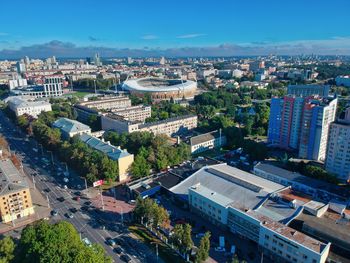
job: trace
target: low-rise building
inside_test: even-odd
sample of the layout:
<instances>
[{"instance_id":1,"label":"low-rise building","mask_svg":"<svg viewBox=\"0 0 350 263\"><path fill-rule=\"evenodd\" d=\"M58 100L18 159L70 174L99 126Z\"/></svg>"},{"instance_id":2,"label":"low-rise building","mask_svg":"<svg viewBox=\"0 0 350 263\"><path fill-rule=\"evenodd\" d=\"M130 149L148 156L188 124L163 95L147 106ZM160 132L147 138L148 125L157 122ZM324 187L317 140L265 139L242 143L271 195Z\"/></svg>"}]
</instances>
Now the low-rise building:
<instances>
[{"instance_id":1,"label":"low-rise building","mask_svg":"<svg viewBox=\"0 0 350 263\"><path fill-rule=\"evenodd\" d=\"M177 185L169 190L180 200L188 202L190 210L204 217L213 223L242 237L249 239L257 244L259 249L264 255L264 261L278 262L325 263L330 249L330 243L325 243L292 228L287 226L288 222L300 214L304 206L310 200L294 197L286 202L281 199L285 199L290 187L265 179L224 164L220 164L202 168Z\"/></svg>"},{"instance_id":2,"label":"low-rise building","mask_svg":"<svg viewBox=\"0 0 350 263\"><path fill-rule=\"evenodd\" d=\"M254 166L254 174L258 176L277 183L287 186L291 186L295 189L301 192L309 195L316 199L328 202L333 199L341 200L346 203L350 203L350 194L347 190L339 188L338 186L319 180L299 174L299 173L290 171L276 166L269 163L260 162Z\"/></svg>"},{"instance_id":3,"label":"low-rise building","mask_svg":"<svg viewBox=\"0 0 350 263\"><path fill-rule=\"evenodd\" d=\"M105 142L88 134L83 134L79 135L80 140L87 144L90 147L103 153L107 155L110 159L118 162L118 178L120 182L125 181L128 179L128 171L134 160L134 155L129 153L125 149L123 150L110 144L109 142Z\"/></svg>"},{"instance_id":4,"label":"low-rise building","mask_svg":"<svg viewBox=\"0 0 350 263\"><path fill-rule=\"evenodd\" d=\"M108 111L116 109L130 107L131 105L131 101L128 97L124 96L117 96L115 97L106 97L96 100L89 101L85 102L82 102L78 105L84 106L91 109L93 108L99 110L103 110Z\"/></svg>"},{"instance_id":5,"label":"low-rise building","mask_svg":"<svg viewBox=\"0 0 350 263\"><path fill-rule=\"evenodd\" d=\"M126 120L122 117L118 115L114 114L107 114L101 117L101 121L102 129L106 131L113 130L119 133L123 133L124 132L129 133L137 131L145 131L153 133L155 135L161 134L165 134L169 136L177 135L197 127L197 115L188 115L171 118L165 120L147 123L136 121L132 121Z\"/></svg>"},{"instance_id":6,"label":"low-rise building","mask_svg":"<svg viewBox=\"0 0 350 263\"><path fill-rule=\"evenodd\" d=\"M191 137L190 140L191 153L194 154L206 151L215 148L219 148L225 145L227 141L226 136L222 134L221 130L219 131L214 131L199 135Z\"/></svg>"},{"instance_id":7,"label":"low-rise building","mask_svg":"<svg viewBox=\"0 0 350 263\"><path fill-rule=\"evenodd\" d=\"M49 102L45 101L34 101L26 100L20 97L11 97L8 101L8 105L11 110L15 113L17 117L26 114L31 116L36 117L42 112L47 112L52 110L51 105Z\"/></svg>"},{"instance_id":8,"label":"low-rise building","mask_svg":"<svg viewBox=\"0 0 350 263\"><path fill-rule=\"evenodd\" d=\"M59 129L61 132L63 138L67 139L72 137L76 135L80 135L84 133L90 134L92 129L88 126L80 122L66 118L60 118L51 125L55 128Z\"/></svg>"},{"instance_id":9,"label":"low-rise building","mask_svg":"<svg viewBox=\"0 0 350 263\"><path fill-rule=\"evenodd\" d=\"M0 159L0 180L1 178L0 187L0 214L2 222L7 223L15 220L21 218L34 214L34 208L32 202L30 191L28 184L18 170L14 165L10 159Z\"/></svg>"},{"instance_id":10,"label":"low-rise building","mask_svg":"<svg viewBox=\"0 0 350 263\"><path fill-rule=\"evenodd\" d=\"M113 113L122 117L126 120L133 121L137 121L144 122L147 118L151 117L151 106L137 105L138 106L133 106L124 108L116 109L112 110Z\"/></svg>"}]
</instances>

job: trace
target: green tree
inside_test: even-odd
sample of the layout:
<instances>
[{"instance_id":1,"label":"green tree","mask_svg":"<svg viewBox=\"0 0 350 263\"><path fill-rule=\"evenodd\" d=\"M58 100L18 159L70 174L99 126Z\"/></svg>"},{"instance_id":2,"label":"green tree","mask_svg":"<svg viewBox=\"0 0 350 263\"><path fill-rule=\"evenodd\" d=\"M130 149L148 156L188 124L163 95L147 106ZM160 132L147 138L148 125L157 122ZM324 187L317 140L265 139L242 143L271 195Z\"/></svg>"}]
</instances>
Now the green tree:
<instances>
[{"instance_id":1,"label":"green tree","mask_svg":"<svg viewBox=\"0 0 350 263\"><path fill-rule=\"evenodd\" d=\"M38 263L42 262L63 263L75 262L80 263L86 262L93 263L106 263L112 262L111 258L106 256L103 248L99 245L95 244L90 247L84 245L74 227L69 223L64 221L54 224L50 224L45 221L41 221L35 224L27 226L22 232L21 238L17 248L19 252L18 257L22 263Z\"/></svg>"},{"instance_id":2,"label":"green tree","mask_svg":"<svg viewBox=\"0 0 350 263\"><path fill-rule=\"evenodd\" d=\"M11 262L14 257L15 245L13 239L9 236L7 236L0 240L0 263L6 263Z\"/></svg>"},{"instance_id":3,"label":"green tree","mask_svg":"<svg viewBox=\"0 0 350 263\"><path fill-rule=\"evenodd\" d=\"M131 171L132 177L136 179L144 177L149 176L151 167L149 163L144 156L139 154L140 155L137 155L132 165L131 166Z\"/></svg>"},{"instance_id":4,"label":"green tree","mask_svg":"<svg viewBox=\"0 0 350 263\"><path fill-rule=\"evenodd\" d=\"M197 263L203 262L209 257L210 243L210 232L206 232L204 236L201 238L200 243L196 256L195 262L199 262Z\"/></svg>"}]
</instances>

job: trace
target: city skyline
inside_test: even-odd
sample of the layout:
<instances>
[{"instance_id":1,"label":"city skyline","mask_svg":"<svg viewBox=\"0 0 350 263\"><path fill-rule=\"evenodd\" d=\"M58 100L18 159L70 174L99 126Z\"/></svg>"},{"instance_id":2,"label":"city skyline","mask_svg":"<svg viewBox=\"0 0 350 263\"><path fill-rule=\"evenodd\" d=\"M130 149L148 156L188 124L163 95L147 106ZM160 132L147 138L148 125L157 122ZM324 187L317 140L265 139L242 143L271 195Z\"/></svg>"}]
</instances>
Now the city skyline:
<instances>
[{"instance_id":1,"label":"city skyline","mask_svg":"<svg viewBox=\"0 0 350 263\"><path fill-rule=\"evenodd\" d=\"M43 1L30 2L20 1L21 8L17 11L15 3L7 2L2 4L4 10L9 10L2 14L2 22L0 26L0 59L9 58L19 58L24 56L41 57L55 55L59 57L78 57L91 56L95 51L106 57L133 56L220 56L265 55L271 54L282 55L314 54L327 55L350 55L350 29L346 13L350 6L349 2L344 0L326 1L290 1L282 5L274 0L268 3L255 0L248 3L241 1L224 1L215 4L205 1L200 3L179 1L171 3L159 1L148 2L138 1L118 3L106 0L102 4L95 1L76 1L72 3L65 0L58 6L49 6ZM13 23L14 18L24 23ZM10 10L16 10L15 16Z\"/></svg>"}]
</instances>

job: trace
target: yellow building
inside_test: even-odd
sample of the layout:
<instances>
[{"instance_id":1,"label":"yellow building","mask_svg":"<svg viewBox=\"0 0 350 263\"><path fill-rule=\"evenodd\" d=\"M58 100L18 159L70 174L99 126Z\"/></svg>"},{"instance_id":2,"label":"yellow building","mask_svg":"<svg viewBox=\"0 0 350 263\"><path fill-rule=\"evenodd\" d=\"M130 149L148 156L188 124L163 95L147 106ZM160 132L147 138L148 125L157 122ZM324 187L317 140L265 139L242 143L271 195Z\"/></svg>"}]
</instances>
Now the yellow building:
<instances>
[{"instance_id":1,"label":"yellow building","mask_svg":"<svg viewBox=\"0 0 350 263\"><path fill-rule=\"evenodd\" d=\"M118 170L119 182L126 181L128 178L128 171L134 160L134 155L129 153L125 149L123 150L119 148L121 147L116 147L112 145L108 142L104 142L104 141L85 133L79 136L80 140L87 144L88 146L105 154L111 159L118 162Z\"/></svg>"},{"instance_id":2,"label":"yellow building","mask_svg":"<svg viewBox=\"0 0 350 263\"><path fill-rule=\"evenodd\" d=\"M18 170L14 165L11 160L7 159L1 159L0 162L0 214L2 222L7 223L20 218L28 216L34 214L34 210L31 197L30 191L26 181L20 174Z\"/></svg>"}]
</instances>

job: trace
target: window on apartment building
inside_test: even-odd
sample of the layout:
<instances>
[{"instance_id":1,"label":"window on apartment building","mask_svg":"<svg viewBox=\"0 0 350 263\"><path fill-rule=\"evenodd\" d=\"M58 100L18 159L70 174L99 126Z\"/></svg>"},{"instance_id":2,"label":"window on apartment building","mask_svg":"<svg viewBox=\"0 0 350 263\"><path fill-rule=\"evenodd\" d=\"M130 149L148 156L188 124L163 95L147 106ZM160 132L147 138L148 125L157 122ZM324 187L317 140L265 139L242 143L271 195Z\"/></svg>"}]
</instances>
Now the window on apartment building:
<instances>
[{"instance_id":1,"label":"window on apartment building","mask_svg":"<svg viewBox=\"0 0 350 263\"><path fill-rule=\"evenodd\" d=\"M312 260L313 263L317 263L317 260L315 259Z\"/></svg>"},{"instance_id":2,"label":"window on apartment building","mask_svg":"<svg viewBox=\"0 0 350 263\"><path fill-rule=\"evenodd\" d=\"M292 257L288 254L286 254L286 257L289 259Z\"/></svg>"},{"instance_id":3,"label":"window on apartment building","mask_svg":"<svg viewBox=\"0 0 350 263\"><path fill-rule=\"evenodd\" d=\"M308 256L304 254L303 257L303 259L307 259L308 257Z\"/></svg>"},{"instance_id":4,"label":"window on apartment building","mask_svg":"<svg viewBox=\"0 0 350 263\"><path fill-rule=\"evenodd\" d=\"M277 250L276 247L272 247L272 250L275 251Z\"/></svg>"},{"instance_id":5,"label":"window on apartment building","mask_svg":"<svg viewBox=\"0 0 350 263\"><path fill-rule=\"evenodd\" d=\"M275 244L277 244L277 240L273 239L272 242Z\"/></svg>"},{"instance_id":6,"label":"window on apartment building","mask_svg":"<svg viewBox=\"0 0 350 263\"><path fill-rule=\"evenodd\" d=\"M281 243L278 244L280 245L278 246L283 247L283 244Z\"/></svg>"},{"instance_id":7,"label":"window on apartment building","mask_svg":"<svg viewBox=\"0 0 350 263\"><path fill-rule=\"evenodd\" d=\"M293 262L297 262L297 259L293 257L293 259L292 257Z\"/></svg>"},{"instance_id":8,"label":"window on apartment building","mask_svg":"<svg viewBox=\"0 0 350 263\"><path fill-rule=\"evenodd\" d=\"M267 235L265 235L265 239L269 240L269 236Z\"/></svg>"}]
</instances>

